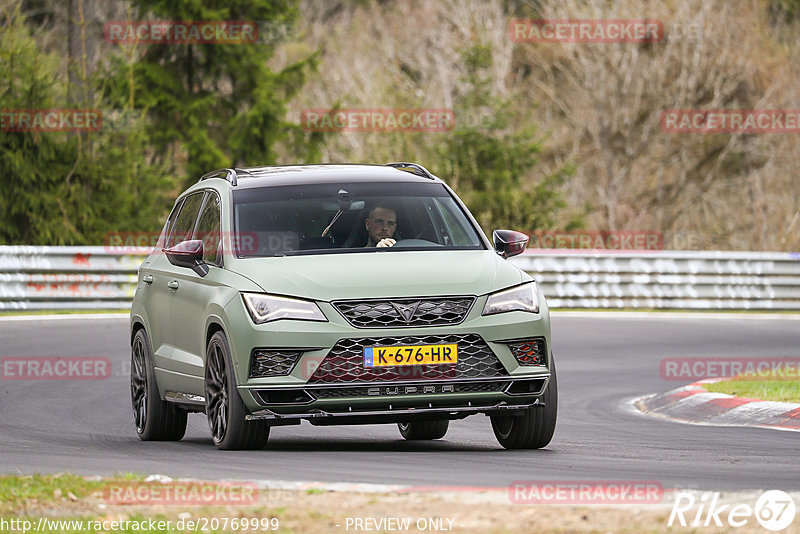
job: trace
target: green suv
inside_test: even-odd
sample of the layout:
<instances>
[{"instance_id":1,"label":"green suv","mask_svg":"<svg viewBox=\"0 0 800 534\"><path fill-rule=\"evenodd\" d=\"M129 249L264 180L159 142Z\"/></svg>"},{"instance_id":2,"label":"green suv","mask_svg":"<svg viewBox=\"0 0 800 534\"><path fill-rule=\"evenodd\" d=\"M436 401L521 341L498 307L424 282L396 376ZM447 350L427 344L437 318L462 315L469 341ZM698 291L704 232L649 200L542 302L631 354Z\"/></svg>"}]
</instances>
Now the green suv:
<instances>
[{"instance_id":1,"label":"green suv","mask_svg":"<svg viewBox=\"0 0 800 534\"><path fill-rule=\"evenodd\" d=\"M556 370L551 348L549 310L533 279L505 259L526 249L527 235L508 230L495 230L491 244L463 203L444 182L416 163L394 163L385 165L309 165L216 170L205 175L178 197L154 250L141 265L130 317L132 403L137 433L142 440L181 440L189 412L205 412L215 445L222 450L263 448L273 425L299 425L303 419L314 425L396 423L405 440L441 439L451 421L475 414L488 415L498 443L507 448L540 448L550 443L556 423L557 401Z\"/></svg>"}]
</instances>

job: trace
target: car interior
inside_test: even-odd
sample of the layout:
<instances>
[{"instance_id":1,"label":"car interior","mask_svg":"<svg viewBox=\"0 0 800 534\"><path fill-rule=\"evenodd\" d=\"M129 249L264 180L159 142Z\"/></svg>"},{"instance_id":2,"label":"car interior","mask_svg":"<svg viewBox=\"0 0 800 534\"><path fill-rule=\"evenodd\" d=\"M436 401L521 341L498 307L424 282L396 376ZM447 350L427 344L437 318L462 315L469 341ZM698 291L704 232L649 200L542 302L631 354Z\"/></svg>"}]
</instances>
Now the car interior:
<instances>
[{"instance_id":1,"label":"car interior","mask_svg":"<svg viewBox=\"0 0 800 534\"><path fill-rule=\"evenodd\" d=\"M435 198L417 197L394 198L389 201L371 197L340 203L321 198L297 199L288 202L272 201L238 205L236 214L238 233L252 236L251 241L257 245L245 250L240 250L241 255L263 256L276 255L298 251L355 248L364 248L368 239L365 221L372 207L376 205L390 205L396 210L398 224L393 237L405 246L452 246L456 244L452 234L459 234L461 242L467 234L463 228L452 229L455 219L452 214L442 215L446 210Z\"/></svg>"}]
</instances>

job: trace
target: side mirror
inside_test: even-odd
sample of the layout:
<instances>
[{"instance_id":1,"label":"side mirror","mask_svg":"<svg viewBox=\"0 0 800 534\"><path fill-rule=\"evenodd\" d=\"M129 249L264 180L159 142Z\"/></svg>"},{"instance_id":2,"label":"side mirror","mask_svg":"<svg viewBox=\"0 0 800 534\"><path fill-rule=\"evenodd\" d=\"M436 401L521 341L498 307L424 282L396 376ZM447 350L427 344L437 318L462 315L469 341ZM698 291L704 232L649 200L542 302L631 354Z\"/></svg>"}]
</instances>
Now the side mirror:
<instances>
[{"instance_id":1,"label":"side mirror","mask_svg":"<svg viewBox=\"0 0 800 534\"><path fill-rule=\"evenodd\" d=\"M508 258L519 254L523 252L527 246L530 237L520 232L502 229L493 230L493 240L495 251L504 258Z\"/></svg>"},{"instance_id":2,"label":"side mirror","mask_svg":"<svg viewBox=\"0 0 800 534\"><path fill-rule=\"evenodd\" d=\"M170 248L162 249L170 263L176 266L181 267L190 268L200 276L203 277L209 272L209 266L203 261L204 249L203 240L188 240L177 244Z\"/></svg>"}]
</instances>

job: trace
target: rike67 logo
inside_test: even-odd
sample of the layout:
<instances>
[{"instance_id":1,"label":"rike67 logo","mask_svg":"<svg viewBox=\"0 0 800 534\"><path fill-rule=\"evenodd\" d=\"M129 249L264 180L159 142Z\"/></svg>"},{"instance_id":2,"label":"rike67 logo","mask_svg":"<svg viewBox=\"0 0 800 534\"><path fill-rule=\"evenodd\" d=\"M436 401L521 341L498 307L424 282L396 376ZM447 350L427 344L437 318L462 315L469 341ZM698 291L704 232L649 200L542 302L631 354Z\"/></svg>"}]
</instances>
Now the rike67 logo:
<instances>
[{"instance_id":1,"label":"rike67 logo","mask_svg":"<svg viewBox=\"0 0 800 534\"><path fill-rule=\"evenodd\" d=\"M705 492L698 497L694 492L681 491L677 493L668 522L668 526L679 525L683 527L723 527L726 521L728 526L738 528L749 524L753 527L752 518L764 529L775 532L783 530L793 523L796 512L796 505L791 496L784 491L770 490L760 495L753 506L747 503L736 503L720 504L720 492Z\"/></svg>"}]
</instances>

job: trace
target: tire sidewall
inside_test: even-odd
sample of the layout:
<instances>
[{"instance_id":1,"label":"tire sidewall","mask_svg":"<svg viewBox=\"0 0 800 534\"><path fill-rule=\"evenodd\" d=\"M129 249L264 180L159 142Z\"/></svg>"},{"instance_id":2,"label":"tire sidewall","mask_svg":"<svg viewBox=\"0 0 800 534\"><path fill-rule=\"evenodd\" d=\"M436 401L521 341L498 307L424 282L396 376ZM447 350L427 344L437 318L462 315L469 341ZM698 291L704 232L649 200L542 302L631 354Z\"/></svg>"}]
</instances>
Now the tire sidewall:
<instances>
[{"instance_id":1,"label":"tire sidewall","mask_svg":"<svg viewBox=\"0 0 800 534\"><path fill-rule=\"evenodd\" d=\"M129 382L131 387L131 405L134 416L134 423L136 428L137 434L140 438L146 433L147 427L150 420L149 413L149 405L151 394L148 350L148 341L143 329L139 329L135 334L131 344L131 354ZM144 425L140 430L136 417L133 393L133 378L135 367L135 359L134 352L137 341L141 341L144 351L143 357L144 383L146 399L143 407L144 413Z\"/></svg>"},{"instance_id":2,"label":"tire sidewall","mask_svg":"<svg viewBox=\"0 0 800 534\"><path fill-rule=\"evenodd\" d=\"M544 405L528 408L524 414L519 416L491 416L491 422L493 431L498 441L503 447L511 449L530 448L540 448L545 446L550 442L556 426L558 405L558 392L557 375L555 361L551 352L551 364L550 368L551 376L546 389L538 398ZM539 436L543 431L545 436Z\"/></svg>"},{"instance_id":3,"label":"tire sidewall","mask_svg":"<svg viewBox=\"0 0 800 534\"><path fill-rule=\"evenodd\" d=\"M204 373L204 380L208 372L208 365L212 347L217 343L220 347L222 354L226 384L227 389L226 394L225 408L227 416L225 431L222 440L217 441L213 434L212 420L208 418L209 427L212 432L212 439L218 447L224 447L230 443L232 412L232 394L236 389L236 383L232 376L231 367L232 364L227 343L227 338L222 332L216 332L209 341L206 352L206 369ZM209 399L208 390L205 391L206 407L208 411Z\"/></svg>"},{"instance_id":4,"label":"tire sidewall","mask_svg":"<svg viewBox=\"0 0 800 534\"><path fill-rule=\"evenodd\" d=\"M134 344L137 338L141 338L144 349L144 361L146 381L146 393L147 397L145 405L145 425L141 432L137 429L138 436L143 439L153 439L158 430L154 428L158 422L158 411L164 409L157 382L155 376L152 347L150 345L149 337L144 328L140 328L136 333L134 337Z\"/></svg>"},{"instance_id":5,"label":"tire sidewall","mask_svg":"<svg viewBox=\"0 0 800 534\"><path fill-rule=\"evenodd\" d=\"M232 357L225 332L219 331L212 335L207 346L204 379L208 372L208 361L212 346L216 343L220 346L225 366L225 375L227 384L226 401L227 418L225 432L223 437L219 442L214 438L210 418L208 418L209 426L212 433L212 439L216 447L223 450L247 448L253 448L246 438L248 428L255 427L262 433L269 435L269 427L263 422L257 421L246 421L245 417L249 412L242 401L237 387L237 383L233 366ZM209 397L207 389L205 393L207 412Z\"/></svg>"}]
</instances>

